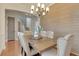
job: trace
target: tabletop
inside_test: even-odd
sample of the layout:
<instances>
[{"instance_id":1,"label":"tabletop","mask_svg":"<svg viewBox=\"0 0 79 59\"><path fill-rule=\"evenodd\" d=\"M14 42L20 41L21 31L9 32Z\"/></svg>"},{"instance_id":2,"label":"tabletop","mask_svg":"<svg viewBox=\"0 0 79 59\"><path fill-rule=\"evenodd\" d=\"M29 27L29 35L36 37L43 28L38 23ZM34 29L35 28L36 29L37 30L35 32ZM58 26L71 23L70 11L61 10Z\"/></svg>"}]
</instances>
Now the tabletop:
<instances>
[{"instance_id":1,"label":"tabletop","mask_svg":"<svg viewBox=\"0 0 79 59\"><path fill-rule=\"evenodd\" d=\"M39 40L36 39L30 40L30 43L33 48L37 49L37 51L42 52L47 49L52 47L56 44L53 39L48 39L44 38L42 39L37 39Z\"/></svg>"}]
</instances>

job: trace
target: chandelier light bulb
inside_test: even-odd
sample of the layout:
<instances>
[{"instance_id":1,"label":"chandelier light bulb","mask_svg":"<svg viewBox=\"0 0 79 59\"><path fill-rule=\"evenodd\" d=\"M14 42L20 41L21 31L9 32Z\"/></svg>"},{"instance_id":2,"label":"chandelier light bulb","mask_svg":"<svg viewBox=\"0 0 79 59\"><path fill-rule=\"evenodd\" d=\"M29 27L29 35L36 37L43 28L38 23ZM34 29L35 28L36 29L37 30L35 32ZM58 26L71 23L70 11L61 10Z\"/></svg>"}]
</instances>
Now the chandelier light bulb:
<instances>
[{"instance_id":1,"label":"chandelier light bulb","mask_svg":"<svg viewBox=\"0 0 79 59\"><path fill-rule=\"evenodd\" d=\"M34 10L34 5L33 6L32 4L31 9Z\"/></svg>"},{"instance_id":2,"label":"chandelier light bulb","mask_svg":"<svg viewBox=\"0 0 79 59\"><path fill-rule=\"evenodd\" d=\"M43 15L45 15L45 12L43 12Z\"/></svg>"},{"instance_id":3,"label":"chandelier light bulb","mask_svg":"<svg viewBox=\"0 0 79 59\"><path fill-rule=\"evenodd\" d=\"M33 14L33 10L31 10L31 14Z\"/></svg>"},{"instance_id":4,"label":"chandelier light bulb","mask_svg":"<svg viewBox=\"0 0 79 59\"><path fill-rule=\"evenodd\" d=\"M50 11L49 10L48 6L46 9L46 12Z\"/></svg>"},{"instance_id":5,"label":"chandelier light bulb","mask_svg":"<svg viewBox=\"0 0 79 59\"><path fill-rule=\"evenodd\" d=\"M40 7L40 3L39 2L37 6Z\"/></svg>"},{"instance_id":6,"label":"chandelier light bulb","mask_svg":"<svg viewBox=\"0 0 79 59\"><path fill-rule=\"evenodd\" d=\"M36 8L36 13L38 10L38 8Z\"/></svg>"},{"instance_id":7,"label":"chandelier light bulb","mask_svg":"<svg viewBox=\"0 0 79 59\"><path fill-rule=\"evenodd\" d=\"M46 6L43 4L42 3L41 8L44 8Z\"/></svg>"}]
</instances>

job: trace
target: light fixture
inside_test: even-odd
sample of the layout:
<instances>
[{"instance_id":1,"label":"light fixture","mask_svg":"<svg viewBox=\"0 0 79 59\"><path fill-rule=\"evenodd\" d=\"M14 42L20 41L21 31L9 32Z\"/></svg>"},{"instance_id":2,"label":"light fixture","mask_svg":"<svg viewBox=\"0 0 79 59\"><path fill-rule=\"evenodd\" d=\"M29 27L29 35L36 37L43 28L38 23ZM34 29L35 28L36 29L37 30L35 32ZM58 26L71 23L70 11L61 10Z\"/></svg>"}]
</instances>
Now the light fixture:
<instances>
[{"instance_id":1,"label":"light fixture","mask_svg":"<svg viewBox=\"0 0 79 59\"><path fill-rule=\"evenodd\" d=\"M38 8L36 8L36 13L38 10Z\"/></svg>"},{"instance_id":2,"label":"light fixture","mask_svg":"<svg viewBox=\"0 0 79 59\"><path fill-rule=\"evenodd\" d=\"M45 12L43 12L43 15L45 15Z\"/></svg>"},{"instance_id":3,"label":"light fixture","mask_svg":"<svg viewBox=\"0 0 79 59\"><path fill-rule=\"evenodd\" d=\"M31 10L32 15L33 14L33 10Z\"/></svg>"},{"instance_id":4,"label":"light fixture","mask_svg":"<svg viewBox=\"0 0 79 59\"><path fill-rule=\"evenodd\" d=\"M42 16L47 14L49 11L49 7L45 7L45 4L42 4L38 3L37 6L31 5L31 13L34 14L32 13L36 12L38 16Z\"/></svg>"},{"instance_id":5,"label":"light fixture","mask_svg":"<svg viewBox=\"0 0 79 59\"><path fill-rule=\"evenodd\" d=\"M34 10L34 5L32 5L31 8L31 10Z\"/></svg>"},{"instance_id":6,"label":"light fixture","mask_svg":"<svg viewBox=\"0 0 79 59\"><path fill-rule=\"evenodd\" d=\"M50 11L49 10L48 6L46 9L46 12Z\"/></svg>"},{"instance_id":7,"label":"light fixture","mask_svg":"<svg viewBox=\"0 0 79 59\"><path fill-rule=\"evenodd\" d=\"M45 8L45 5L43 4L42 3L41 8Z\"/></svg>"},{"instance_id":8,"label":"light fixture","mask_svg":"<svg viewBox=\"0 0 79 59\"><path fill-rule=\"evenodd\" d=\"M40 7L40 3L38 3L37 6Z\"/></svg>"}]
</instances>

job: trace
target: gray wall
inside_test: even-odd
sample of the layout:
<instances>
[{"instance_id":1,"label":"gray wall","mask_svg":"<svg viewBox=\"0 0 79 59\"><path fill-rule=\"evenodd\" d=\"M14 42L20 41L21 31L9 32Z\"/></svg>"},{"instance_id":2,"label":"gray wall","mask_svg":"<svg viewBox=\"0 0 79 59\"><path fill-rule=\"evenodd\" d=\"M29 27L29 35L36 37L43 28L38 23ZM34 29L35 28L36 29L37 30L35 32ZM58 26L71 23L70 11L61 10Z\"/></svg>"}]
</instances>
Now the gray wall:
<instances>
[{"instance_id":1,"label":"gray wall","mask_svg":"<svg viewBox=\"0 0 79 59\"><path fill-rule=\"evenodd\" d=\"M5 12L6 16L6 24L8 23L7 20L8 17L14 17L15 19L15 39L19 39L17 38L18 26L18 21L23 21L21 23L20 30L23 31L23 26L24 24L23 23L26 18L25 19L25 14L21 12L10 10L6 10L6 14ZM6 41L8 36L7 37L8 34L8 30L7 32L8 28L7 30L7 24L6 27Z\"/></svg>"}]
</instances>

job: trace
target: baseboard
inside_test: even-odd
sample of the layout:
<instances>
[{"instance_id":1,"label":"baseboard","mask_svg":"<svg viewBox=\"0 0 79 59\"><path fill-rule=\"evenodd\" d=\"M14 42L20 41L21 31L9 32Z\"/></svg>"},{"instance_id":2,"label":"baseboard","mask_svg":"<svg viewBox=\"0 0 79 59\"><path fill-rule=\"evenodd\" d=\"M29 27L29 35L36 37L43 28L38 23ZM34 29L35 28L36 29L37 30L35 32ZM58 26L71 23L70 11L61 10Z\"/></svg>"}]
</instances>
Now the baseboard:
<instances>
[{"instance_id":1,"label":"baseboard","mask_svg":"<svg viewBox=\"0 0 79 59\"><path fill-rule=\"evenodd\" d=\"M0 49L0 56L1 54L4 49Z\"/></svg>"},{"instance_id":2,"label":"baseboard","mask_svg":"<svg viewBox=\"0 0 79 59\"><path fill-rule=\"evenodd\" d=\"M2 52L2 51L1 49L0 52L0 56Z\"/></svg>"},{"instance_id":3,"label":"baseboard","mask_svg":"<svg viewBox=\"0 0 79 59\"><path fill-rule=\"evenodd\" d=\"M79 54L74 52L71 52L71 55L75 56L79 56Z\"/></svg>"},{"instance_id":4,"label":"baseboard","mask_svg":"<svg viewBox=\"0 0 79 59\"><path fill-rule=\"evenodd\" d=\"M4 50L6 49L6 46L4 46L0 48L0 56L3 51Z\"/></svg>"},{"instance_id":5,"label":"baseboard","mask_svg":"<svg viewBox=\"0 0 79 59\"><path fill-rule=\"evenodd\" d=\"M14 40L8 40L8 42L12 41L16 41Z\"/></svg>"}]
</instances>

